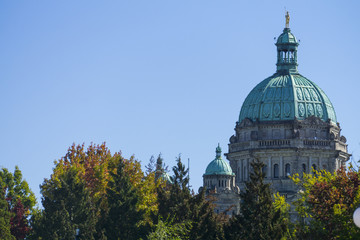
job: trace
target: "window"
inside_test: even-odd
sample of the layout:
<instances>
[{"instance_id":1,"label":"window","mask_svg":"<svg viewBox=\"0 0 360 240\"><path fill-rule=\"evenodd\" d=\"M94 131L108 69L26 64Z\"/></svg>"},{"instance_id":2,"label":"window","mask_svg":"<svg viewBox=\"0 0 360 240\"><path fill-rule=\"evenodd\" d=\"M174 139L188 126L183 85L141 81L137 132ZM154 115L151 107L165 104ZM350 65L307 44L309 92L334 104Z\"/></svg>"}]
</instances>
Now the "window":
<instances>
[{"instance_id":1,"label":"window","mask_svg":"<svg viewBox=\"0 0 360 240\"><path fill-rule=\"evenodd\" d=\"M291 170L290 165L288 162L285 166L285 173L286 177L289 177L291 174Z\"/></svg>"},{"instance_id":2,"label":"window","mask_svg":"<svg viewBox=\"0 0 360 240\"><path fill-rule=\"evenodd\" d=\"M274 178L279 178L279 168L278 164L275 164L274 167Z\"/></svg>"},{"instance_id":3,"label":"window","mask_svg":"<svg viewBox=\"0 0 360 240\"><path fill-rule=\"evenodd\" d=\"M303 173L306 173L306 164L302 164L302 169Z\"/></svg>"},{"instance_id":4,"label":"window","mask_svg":"<svg viewBox=\"0 0 360 240\"><path fill-rule=\"evenodd\" d=\"M312 166L312 170L315 175L317 168L316 164L313 164Z\"/></svg>"},{"instance_id":5,"label":"window","mask_svg":"<svg viewBox=\"0 0 360 240\"><path fill-rule=\"evenodd\" d=\"M266 178L267 174L267 165L264 165L262 169L262 172Z\"/></svg>"}]
</instances>

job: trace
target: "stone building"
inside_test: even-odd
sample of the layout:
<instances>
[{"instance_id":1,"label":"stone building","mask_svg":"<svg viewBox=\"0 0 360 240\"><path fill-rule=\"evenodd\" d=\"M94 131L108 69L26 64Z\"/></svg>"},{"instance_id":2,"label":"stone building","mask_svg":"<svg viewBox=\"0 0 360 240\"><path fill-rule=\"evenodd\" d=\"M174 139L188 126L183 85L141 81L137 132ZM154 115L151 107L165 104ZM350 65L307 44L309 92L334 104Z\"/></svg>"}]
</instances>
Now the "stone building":
<instances>
[{"instance_id":1,"label":"stone building","mask_svg":"<svg viewBox=\"0 0 360 240\"><path fill-rule=\"evenodd\" d=\"M211 195L214 197L215 211L218 213L225 212L229 215L236 214L239 212L239 196L240 190L235 184L235 175L232 170L230 166L226 161L222 159L221 154L221 149L219 145L216 149L216 158L209 163L203 176L203 186L206 187L207 195Z\"/></svg>"},{"instance_id":2,"label":"stone building","mask_svg":"<svg viewBox=\"0 0 360 240\"><path fill-rule=\"evenodd\" d=\"M299 43L290 30L287 17L286 27L276 41L277 53L276 72L255 86L246 98L241 108L239 118L235 126L235 134L230 137L229 149L225 157L229 160L232 171L235 175L235 185L244 190L245 182L249 180L250 162L256 157L266 164L265 170L266 181L271 183L274 190L287 197L288 202L293 201L297 188L288 176L297 173L311 173L312 169L319 170L325 169L332 172L345 165L350 156L347 151L346 138L341 135L340 125L337 121L335 111L331 102L322 89L313 82L298 72L297 51ZM204 186L206 186L205 175L204 176Z\"/></svg>"}]
</instances>

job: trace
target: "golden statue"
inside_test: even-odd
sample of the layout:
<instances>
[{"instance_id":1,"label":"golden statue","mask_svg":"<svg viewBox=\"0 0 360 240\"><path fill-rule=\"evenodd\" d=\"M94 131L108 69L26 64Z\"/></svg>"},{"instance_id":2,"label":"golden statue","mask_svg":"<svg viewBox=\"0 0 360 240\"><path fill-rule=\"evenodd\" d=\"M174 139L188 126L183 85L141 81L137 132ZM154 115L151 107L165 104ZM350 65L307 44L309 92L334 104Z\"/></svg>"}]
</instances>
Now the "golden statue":
<instances>
[{"instance_id":1,"label":"golden statue","mask_svg":"<svg viewBox=\"0 0 360 240\"><path fill-rule=\"evenodd\" d=\"M289 12L287 11L285 16L286 20L286 26L284 27L289 28L289 23L290 19Z\"/></svg>"}]
</instances>

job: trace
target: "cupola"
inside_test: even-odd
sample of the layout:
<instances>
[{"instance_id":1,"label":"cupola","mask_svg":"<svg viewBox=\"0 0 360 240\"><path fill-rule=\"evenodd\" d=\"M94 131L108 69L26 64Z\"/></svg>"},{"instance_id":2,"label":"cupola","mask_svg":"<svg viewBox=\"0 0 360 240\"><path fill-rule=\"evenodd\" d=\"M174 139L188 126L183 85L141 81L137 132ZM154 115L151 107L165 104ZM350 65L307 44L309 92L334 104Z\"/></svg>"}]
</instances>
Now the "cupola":
<instances>
[{"instance_id":1,"label":"cupola","mask_svg":"<svg viewBox=\"0 0 360 240\"><path fill-rule=\"evenodd\" d=\"M241 108L238 124L239 124L246 118L256 121L274 121L303 120L311 116L317 117L326 122L330 121L335 125L337 122L335 111L330 100L322 89L313 82L300 74L297 68L297 48L299 44L295 37L291 32L289 26L290 15L287 11L286 18L286 24L282 33L278 38L276 43L277 51L277 71L271 76L259 83L247 96Z\"/></svg>"}]
</instances>

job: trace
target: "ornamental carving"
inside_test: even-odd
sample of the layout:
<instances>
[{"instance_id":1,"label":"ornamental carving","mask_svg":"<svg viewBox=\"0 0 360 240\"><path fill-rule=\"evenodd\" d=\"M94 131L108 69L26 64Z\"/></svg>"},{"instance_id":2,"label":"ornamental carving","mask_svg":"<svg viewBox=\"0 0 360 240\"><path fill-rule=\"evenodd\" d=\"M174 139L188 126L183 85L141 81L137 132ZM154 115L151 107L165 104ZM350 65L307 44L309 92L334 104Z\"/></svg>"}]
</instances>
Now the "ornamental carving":
<instances>
[{"instance_id":1,"label":"ornamental carving","mask_svg":"<svg viewBox=\"0 0 360 240\"><path fill-rule=\"evenodd\" d=\"M299 103L298 108L299 115L302 117L305 115L305 108L303 103Z\"/></svg>"},{"instance_id":2,"label":"ornamental carving","mask_svg":"<svg viewBox=\"0 0 360 240\"><path fill-rule=\"evenodd\" d=\"M266 97L267 100L271 100L273 98L274 88L270 88L267 92Z\"/></svg>"},{"instance_id":3,"label":"ornamental carving","mask_svg":"<svg viewBox=\"0 0 360 240\"><path fill-rule=\"evenodd\" d=\"M321 105L319 104L317 104L316 107L316 111L318 116L321 117L323 116L323 110Z\"/></svg>"},{"instance_id":4,"label":"ornamental carving","mask_svg":"<svg viewBox=\"0 0 360 240\"><path fill-rule=\"evenodd\" d=\"M283 95L283 99L285 100L289 100L290 98L290 89L288 88L284 88Z\"/></svg>"},{"instance_id":5,"label":"ornamental carving","mask_svg":"<svg viewBox=\"0 0 360 240\"><path fill-rule=\"evenodd\" d=\"M304 89L304 93L305 97L306 100L310 100L310 95L308 90L306 89Z\"/></svg>"},{"instance_id":6,"label":"ornamental carving","mask_svg":"<svg viewBox=\"0 0 360 240\"><path fill-rule=\"evenodd\" d=\"M316 93L314 89L311 89L311 95L314 101L318 101L318 98Z\"/></svg>"},{"instance_id":7,"label":"ornamental carving","mask_svg":"<svg viewBox=\"0 0 360 240\"><path fill-rule=\"evenodd\" d=\"M291 107L289 103L285 103L284 106L284 116L286 117L290 117L291 111Z\"/></svg>"},{"instance_id":8,"label":"ornamental carving","mask_svg":"<svg viewBox=\"0 0 360 240\"><path fill-rule=\"evenodd\" d=\"M271 112L270 107L270 105L268 104L266 104L263 109L263 115L266 119L267 118L270 116L270 110Z\"/></svg>"},{"instance_id":9,"label":"ornamental carving","mask_svg":"<svg viewBox=\"0 0 360 240\"><path fill-rule=\"evenodd\" d=\"M314 110L312 104L309 104L307 105L308 115L312 116L310 115L314 115Z\"/></svg>"},{"instance_id":10,"label":"ornamental carving","mask_svg":"<svg viewBox=\"0 0 360 240\"><path fill-rule=\"evenodd\" d=\"M280 106L280 104L278 103L276 103L274 107L274 115L275 117L279 117L280 115L280 109L281 111Z\"/></svg>"},{"instance_id":11,"label":"ornamental carving","mask_svg":"<svg viewBox=\"0 0 360 240\"><path fill-rule=\"evenodd\" d=\"M236 143L237 141L237 139L233 134L230 138L230 143Z\"/></svg>"},{"instance_id":12,"label":"ornamental carving","mask_svg":"<svg viewBox=\"0 0 360 240\"><path fill-rule=\"evenodd\" d=\"M300 87L299 89L298 87L296 91L298 100L302 100L302 96L303 97Z\"/></svg>"},{"instance_id":13,"label":"ornamental carving","mask_svg":"<svg viewBox=\"0 0 360 240\"><path fill-rule=\"evenodd\" d=\"M310 116L303 121L303 124L306 125L312 125L323 126L327 126L327 123L323 122L320 118L313 115L311 116Z\"/></svg>"}]
</instances>

